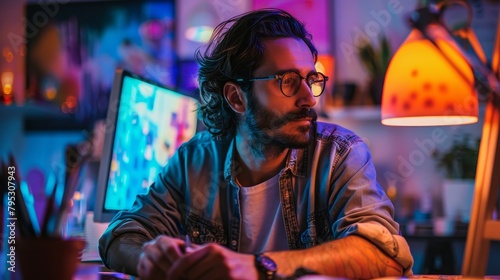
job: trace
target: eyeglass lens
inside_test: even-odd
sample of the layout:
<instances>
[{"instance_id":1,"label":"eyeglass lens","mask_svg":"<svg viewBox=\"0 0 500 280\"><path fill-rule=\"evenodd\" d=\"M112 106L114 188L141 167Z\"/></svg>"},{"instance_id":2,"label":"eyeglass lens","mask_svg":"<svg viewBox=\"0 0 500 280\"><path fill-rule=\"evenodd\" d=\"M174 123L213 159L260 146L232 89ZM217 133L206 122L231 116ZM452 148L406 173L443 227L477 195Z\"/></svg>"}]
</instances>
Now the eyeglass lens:
<instances>
[{"instance_id":1,"label":"eyeglass lens","mask_svg":"<svg viewBox=\"0 0 500 280\"><path fill-rule=\"evenodd\" d=\"M300 75L294 72L284 73L281 79L281 89L284 95L288 96L292 96L296 94L300 87L300 82L301 84L302 79ZM306 78L307 83L311 89L313 95L317 97L321 95L324 89L325 85L325 77L320 73L310 73Z\"/></svg>"}]
</instances>

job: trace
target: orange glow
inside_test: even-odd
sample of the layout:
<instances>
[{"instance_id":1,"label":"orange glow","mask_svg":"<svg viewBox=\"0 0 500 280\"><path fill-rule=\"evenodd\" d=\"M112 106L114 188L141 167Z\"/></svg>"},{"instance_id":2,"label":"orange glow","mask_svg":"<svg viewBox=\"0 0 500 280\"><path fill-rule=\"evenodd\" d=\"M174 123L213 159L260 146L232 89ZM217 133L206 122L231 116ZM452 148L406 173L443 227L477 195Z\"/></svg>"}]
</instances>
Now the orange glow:
<instances>
[{"instance_id":1,"label":"orange glow","mask_svg":"<svg viewBox=\"0 0 500 280\"><path fill-rule=\"evenodd\" d=\"M428 40L424 39L419 31L414 29L394 56L390 64L385 78L382 101L382 123L386 125L405 126L455 125L478 122L478 100L474 85L474 76L471 68L451 40L446 35L441 27L431 24L428 29L438 38L436 42L446 57ZM449 58L453 63L452 65L445 57Z\"/></svg>"},{"instance_id":2,"label":"orange glow","mask_svg":"<svg viewBox=\"0 0 500 280\"><path fill-rule=\"evenodd\" d=\"M330 77L329 81L330 80L333 80L334 72L333 74L334 68L334 60L333 56L329 55L320 55L322 54L318 55L318 59L315 65L316 70L325 74L325 75Z\"/></svg>"},{"instance_id":3,"label":"orange glow","mask_svg":"<svg viewBox=\"0 0 500 280\"><path fill-rule=\"evenodd\" d=\"M324 54L319 54L315 66L316 71L320 72L324 74L329 77L329 78L326 84L325 91L326 92L331 92L331 91L333 87L333 82L335 77L334 61L334 57L330 55ZM329 94L325 95L323 96L327 96Z\"/></svg>"},{"instance_id":4,"label":"orange glow","mask_svg":"<svg viewBox=\"0 0 500 280\"><path fill-rule=\"evenodd\" d=\"M73 200L78 201L82 199L83 198L83 194L78 191L75 191L74 195L73 196Z\"/></svg>"},{"instance_id":5,"label":"orange glow","mask_svg":"<svg viewBox=\"0 0 500 280\"><path fill-rule=\"evenodd\" d=\"M65 102L61 105L61 110L65 113L75 113L77 108L77 101L75 97L74 96L70 96L68 97L67 97Z\"/></svg>"},{"instance_id":6,"label":"orange glow","mask_svg":"<svg viewBox=\"0 0 500 280\"><path fill-rule=\"evenodd\" d=\"M47 100L53 100L56 96L57 95L57 91L55 87L47 87L45 91L45 95Z\"/></svg>"},{"instance_id":7,"label":"orange glow","mask_svg":"<svg viewBox=\"0 0 500 280\"><path fill-rule=\"evenodd\" d=\"M4 57L5 61L9 63L13 61L14 57L14 56L10 48L6 47L4 47L2 51L2 56Z\"/></svg>"},{"instance_id":8,"label":"orange glow","mask_svg":"<svg viewBox=\"0 0 500 280\"><path fill-rule=\"evenodd\" d=\"M12 92L12 85L10 84L5 85L3 87L3 91L5 95L10 95Z\"/></svg>"},{"instance_id":9,"label":"orange glow","mask_svg":"<svg viewBox=\"0 0 500 280\"><path fill-rule=\"evenodd\" d=\"M4 99L7 96L12 94L13 81L14 77L13 72L9 71L4 71L6 72L2 72L1 76L1 80L2 90L5 96Z\"/></svg>"}]
</instances>

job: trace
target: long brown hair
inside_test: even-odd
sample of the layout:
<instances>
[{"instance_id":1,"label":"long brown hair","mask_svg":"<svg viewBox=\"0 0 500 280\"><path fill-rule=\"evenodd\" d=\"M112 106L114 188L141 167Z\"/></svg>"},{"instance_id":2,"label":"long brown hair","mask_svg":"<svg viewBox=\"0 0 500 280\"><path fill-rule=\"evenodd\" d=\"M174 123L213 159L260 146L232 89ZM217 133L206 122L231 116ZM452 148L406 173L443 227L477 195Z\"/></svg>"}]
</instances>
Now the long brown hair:
<instances>
[{"instance_id":1,"label":"long brown hair","mask_svg":"<svg viewBox=\"0 0 500 280\"><path fill-rule=\"evenodd\" d=\"M202 103L200 107L201 118L210 133L214 136L219 138L233 133L238 121L238 116L229 106L223 96L223 88L226 82L230 81L235 82L237 78L250 78L255 70L262 65L265 51L263 41L268 39L292 37L303 40L309 48L315 61L317 60L317 50L313 44L311 34L305 29L304 24L285 11L278 9L262 9L243 14L232 18L219 24L215 29L211 38L204 52L199 49L195 53L196 60L200 66L198 73L198 79L200 90L200 95ZM242 90L251 95L252 82L239 82Z\"/></svg>"}]
</instances>

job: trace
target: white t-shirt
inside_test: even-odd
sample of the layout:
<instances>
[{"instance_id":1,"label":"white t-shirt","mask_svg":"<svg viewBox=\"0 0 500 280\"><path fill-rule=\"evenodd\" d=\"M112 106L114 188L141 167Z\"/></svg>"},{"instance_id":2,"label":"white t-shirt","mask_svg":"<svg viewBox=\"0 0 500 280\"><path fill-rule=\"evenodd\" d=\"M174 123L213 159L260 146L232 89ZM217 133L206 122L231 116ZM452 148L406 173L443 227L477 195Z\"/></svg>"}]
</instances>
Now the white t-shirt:
<instances>
[{"instance_id":1,"label":"white t-shirt","mask_svg":"<svg viewBox=\"0 0 500 280\"><path fill-rule=\"evenodd\" d=\"M248 187L240 187L240 194L241 226L239 252L246 253L257 253L269 251L289 250L283 218L278 186L279 173L277 175L266 181L260 184Z\"/></svg>"}]
</instances>

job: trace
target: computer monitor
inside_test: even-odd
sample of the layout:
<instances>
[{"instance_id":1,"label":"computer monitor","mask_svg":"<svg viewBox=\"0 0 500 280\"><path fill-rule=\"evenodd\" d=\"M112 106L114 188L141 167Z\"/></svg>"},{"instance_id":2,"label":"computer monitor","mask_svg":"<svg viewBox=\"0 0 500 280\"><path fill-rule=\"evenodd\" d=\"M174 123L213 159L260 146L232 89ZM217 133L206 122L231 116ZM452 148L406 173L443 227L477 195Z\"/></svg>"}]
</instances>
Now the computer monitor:
<instances>
[{"instance_id":1,"label":"computer monitor","mask_svg":"<svg viewBox=\"0 0 500 280\"><path fill-rule=\"evenodd\" d=\"M122 69L116 71L107 114L104 144L100 163L94 211L94 221L101 223L110 222L114 215L120 211L130 209L137 195L146 193L162 168L180 145L191 138L196 133L197 125L197 100L174 90L165 87Z\"/></svg>"}]
</instances>

